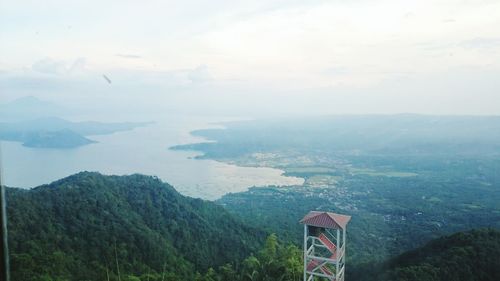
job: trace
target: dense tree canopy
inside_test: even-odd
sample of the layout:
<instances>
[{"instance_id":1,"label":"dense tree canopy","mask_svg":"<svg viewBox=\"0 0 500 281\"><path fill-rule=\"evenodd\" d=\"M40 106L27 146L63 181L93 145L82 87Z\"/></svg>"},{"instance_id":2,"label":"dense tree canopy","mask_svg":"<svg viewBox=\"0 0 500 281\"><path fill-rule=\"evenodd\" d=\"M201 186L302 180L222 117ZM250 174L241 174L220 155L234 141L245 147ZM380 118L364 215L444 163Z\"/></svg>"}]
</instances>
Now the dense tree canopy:
<instances>
[{"instance_id":1,"label":"dense tree canopy","mask_svg":"<svg viewBox=\"0 0 500 281\"><path fill-rule=\"evenodd\" d=\"M298 281L302 279L303 269L301 249L287 241L280 241L274 233L266 237L265 231L245 225L223 208L213 203L182 196L171 186L153 177L139 175L125 176L107 176L85 172L30 190L8 188L9 241L11 249L12 280L42 281L57 280L163 281L184 280L207 281ZM409 281L470 280L500 280L500 231L492 229L486 229L459 233L434 240L422 247L403 254L389 260L352 267L346 276L350 280L405 280Z\"/></svg>"},{"instance_id":2,"label":"dense tree canopy","mask_svg":"<svg viewBox=\"0 0 500 281\"><path fill-rule=\"evenodd\" d=\"M439 238L418 249L403 254L389 261L386 266L386 271L383 275L383 280L393 280L410 281L414 280L425 281L443 280L470 281L478 280L489 281L500 280L500 232L490 229L458 233L447 237Z\"/></svg>"},{"instance_id":3,"label":"dense tree canopy","mask_svg":"<svg viewBox=\"0 0 500 281\"><path fill-rule=\"evenodd\" d=\"M171 186L153 177L138 175L118 177L85 172L30 190L8 189L9 240L12 254L13 280L42 280L44 276L59 280L103 280L109 275L112 280L120 273L140 274L169 272L178 276L190 276L197 271L203 272L210 267L242 260L259 247L265 237L265 232L244 225L236 218L214 203L182 196Z\"/></svg>"}]
</instances>

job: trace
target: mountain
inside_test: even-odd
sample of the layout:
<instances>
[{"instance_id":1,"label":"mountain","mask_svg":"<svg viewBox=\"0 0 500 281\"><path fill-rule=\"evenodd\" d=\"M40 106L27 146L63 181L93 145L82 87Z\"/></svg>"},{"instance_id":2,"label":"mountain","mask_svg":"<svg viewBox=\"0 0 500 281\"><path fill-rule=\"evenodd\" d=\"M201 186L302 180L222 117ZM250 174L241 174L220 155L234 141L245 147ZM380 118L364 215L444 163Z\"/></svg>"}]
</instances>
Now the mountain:
<instances>
[{"instance_id":1,"label":"mountain","mask_svg":"<svg viewBox=\"0 0 500 281\"><path fill-rule=\"evenodd\" d=\"M350 214L353 218L348 227L349 252L347 258L349 264L378 262L418 247L433 239L456 232L488 227L500 228L500 143L500 116L438 116L407 114L390 115L355 115L240 121L227 123L224 129L210 129L196 132L212 142L176 147L202 150L203 157L241 166L277 168L284 171L285 175L303 178L304 184L291 186L258 186L242 192L225 195L217 202L249 224L276 233L279 237L300 243L302 239L301 227L297 222L311 210Z\"/></svg>"},{"instance_id":2,"label":"mountain","mask_svg":"<svg viewBox=\"0 0 500 281\"><path fill-rule=\"evenodd\" d=\"M171 280L191 280L197 271L203 272L209 268L241 260L257 249L264 237L264 232L245 225L222 208L214 203L182 196L171 186L153 177L140 175L120 176L107 176L90 172L84 172L29 190L9 188L7 192L12 275L14 280L106 280L108 273L114 281L120 272L121 276L155 273Z\"/></svg>"},{"instance_id":3,"label":"mountain","mask_svg":"<svg viewBox=\"0 0 500 281\"><path fill-rule=\"evenodd\" d=\"M491 229L484 229L458 233L433 240L424 246L414 250L405 253L385 263L376 280L429 281L453 280L458 281L464 280L471 281L489 281L500 280L500 231ZM373 280L371 277L367 276L366 272L358 273L366 277L361 280Z\"/></svg>"},{"instance_id":4,"label":"mountain","mask_svg":"<svg viewBox=\"0 0 500 281\"><path fill-rule=\"evenodd\" d=\"M297 246L283 243L274 234L269 236L263 246L264 231L245 225L221 207L211 202L182 196L171 186L153 177L140 175L122 176L105 176L97 173L83 172L30 190L7 188L12 280L40 281L45 280L75 280L172 281L176 280L217 281L271 280L298 281L302 278L302 251ZM436 281L445 280L500 280L500 231L491 228L458 233L432 240L423 246L386 260L361 264L348 261L348 281L377 280Z\"/></svg>"},{"instance_id":5,"label":"mountain","mask_svg":"<svg viewBox=\"0 0 500 281\"><path fill-rule=\"evenodd\" d=\"M90 135L100 135L129 130L149 124L149 122L132 122L110 123L104 123L92 121L78 122L72 122L56 117L46 117L37 119L12 122L8 122L0 123L0 139L23 142L23 145L36 148L72 148L96 142L84 137Z\"/></svg>"},{"instance_id":6,"label":"mountain","mask_svg":"<svg viewBox=\"0 0 500 281\"><path fill-rule=\"evenodd\" d=\"M50 131L54 131L66 129L69 129L79 134L87 136L88 135L101 135L108 134L120 131L124 131L133 129L137 127L144 126L149 124L152 122L125 122L105 123L93 121L74 122L56 117L45 117L31 120L27 120L19 122L7 123L3 123L2 127L7 130L30 131L45 130Z\"/></svg>"},{"instance_id":7,"label":"mountain","mask_svg":"<svg viewBox=\"0 0 500 281\"><path fill-rule=\"evenodd\" d=\"M72 122L55 116L68 115L69 110L59 105L30 96L26 96L15 100L5 104L0 105L0 139L2 140L22 142L24 146L36 148L74 148L96 142L85 137L91 135L100 135L129 130L150 124L150 122L134 122L104 123L92 121L78 122Z\"/></svg>"},{"instance_id":8,"label":"mountain","mask_svg":"<svg viewBox=\"0 0 500 281\"><path fill-rule=\"evenodd\" d=\"M398 114L394 115L347 115L312 117L296 119L290 118L266 120L237 121L224 123L224 129L219 128L198 130L192 134L212 140L208 142L175 146L171 149L197 150L204 152L203 158L208 158L220 160L233 159L257 152L293 151L297 153L310 154L318 150L322 154L329 153L347 157L390 155L417 157L454 154L467 157L481 155L497 155L500 150L500 116L443 116L408 114Z\"/></svg>"},{"instance_id":9,"label":"mountain","mask_svg":"<svg viewBox=\"0 0 500 281\"><path fill-rule=\"evenodd\" d=\"M22 97L5 104L0 105L0 119L12 121L17 120L23 120L65 114L69 112L67 109L57 104L47 101L41 100L35 97L31 96L25 96L27 97Z\"/></svg>"},{"instance_id":10,"label":"mountain","mask_svg":"<svg viewBox=\"0 0 500 281\"><path fill-rule=\"evenodd\" d=\"M27 147L38 148L72 148L88 144L95 142L76 133L72 131L67 129L56 131L41 131L33 132L29 134L24 136L24 141L23 145Z\"/></svg>"}]
</instances>

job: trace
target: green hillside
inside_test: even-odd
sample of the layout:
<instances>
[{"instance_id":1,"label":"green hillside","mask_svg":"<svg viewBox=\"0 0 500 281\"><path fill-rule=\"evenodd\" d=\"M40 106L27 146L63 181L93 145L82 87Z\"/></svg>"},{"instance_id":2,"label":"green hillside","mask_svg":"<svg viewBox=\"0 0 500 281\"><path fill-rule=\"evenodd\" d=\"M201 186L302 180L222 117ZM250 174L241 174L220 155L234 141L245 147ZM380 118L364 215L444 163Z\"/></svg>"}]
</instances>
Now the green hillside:
<instances>
[{"instance_id":1,"label":"green hillside","mask_svg":"<svg viewBox=\"0 0 500 281\"><path fill-rule=\"evenodd\" d=\"M407 252L389 261L386 266L382 274L379 274L379 280L424 281L452 280L459 281L463 280L472 281L478 280L485 281L489 281L500 280L500 232L491 229L457 233L450 236L438 238L430 242L424 246L415 250Z\"/></svg>"},{"instance_id":2,"label":"green hillside","mask_svg":"<svg viewBox=\"0 0 500 281\"><path fill-rule=\"evenodd\" d=\"M11 188L7 190L12 280L34 281L93 280L128 281L161 281L185 280L204 281L300 281L302 277L302 253L299 246L288 243L289 239L281 241L272 233L264 243L265 232L246 225L223 208L211 202L182 196L171 186L153 177L140 175L122 176L104 176L97 173L83 172L52 183L29 190ZM376 280L415 280L424 281L457 280L500 280L500 231L492 229L484 229L458 233L433 240L422 247L404 253L390 259L361 263L351 258L347 265L347 280L353 281ZM283 233L283 237L294 237L291 233Z\"/></svg>"},{"instance_id":3,"label":"green hillside","mask_svg":"<svg viewBox=\"0 0 500 281\"><path fill-rule=\"evenodd\" d=\"M242 260L258 247L264 239L264 232L246 226L219 206L210 202L182 196L171 186L153 177L139 175L123 176L104 176L97 173L83 172L31 190L8 188L9 237L13 280L106 280L108 273L115 281L119 270L122 277L131 274L138 276L149 273L172 276L173 280L192 277L196 271L205 272L209 267Z\"/></svg>"}]
</instances>

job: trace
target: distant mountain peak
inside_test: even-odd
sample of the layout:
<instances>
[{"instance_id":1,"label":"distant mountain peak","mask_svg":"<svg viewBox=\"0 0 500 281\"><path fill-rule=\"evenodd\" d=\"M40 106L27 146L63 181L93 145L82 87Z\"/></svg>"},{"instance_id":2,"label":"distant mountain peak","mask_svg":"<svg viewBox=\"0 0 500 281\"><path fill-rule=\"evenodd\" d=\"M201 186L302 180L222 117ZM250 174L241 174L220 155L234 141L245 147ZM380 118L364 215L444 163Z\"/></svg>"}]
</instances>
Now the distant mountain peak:
<instances>
[{"instance_id":1,"label":"distant mountain peak","mask_svg":"<svg viewBox=\"0 0 500 281\"><path fill-rule=\"evenodd\" d=\"M24 96L11 101L6 104L6 105L11 106L33 106L44 105L44 106L48 105L57 106L56 104L49 101L43 100L40 99L34 96Z\"/></svg>"},{"instance_id":2,"label":"distant mountain peak","mask_svg":"<svg viewBox=\"0 0 500 281\"><path fill-rule=\"evenodd\" d=\"M24 96L4 104L0 104L0 117L4 119L11 120L23 120L43 117L50 116L59 116L68 112L65 108L57 104L50 101L43 100L33 96Z\"/></svg>"}]
</instances>

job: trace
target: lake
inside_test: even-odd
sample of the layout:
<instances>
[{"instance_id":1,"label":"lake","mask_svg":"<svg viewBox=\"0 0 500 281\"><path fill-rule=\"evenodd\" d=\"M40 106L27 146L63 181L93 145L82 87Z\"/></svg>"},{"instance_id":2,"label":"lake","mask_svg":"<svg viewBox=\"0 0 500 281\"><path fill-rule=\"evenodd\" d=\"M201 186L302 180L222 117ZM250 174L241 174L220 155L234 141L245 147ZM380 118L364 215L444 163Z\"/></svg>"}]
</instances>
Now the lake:
<instances>
[{"instance_id":1,"label":"lake","mask_svg":"<svg viewBox=\"0 0 500 281\"><path fill-rule=\"evenodd\" d=\"M181 193L188 196L212 200L219 198L226 193L244 191L253 186L302 184L304 179L283 176L281 170L266 168L240 167L211 160L203 160L193 159L200 152L190 151L176 151L167 149L175 145L204 141L204 139L190 135L191 130L215 127L216 122L227 121L227 119L190 116L156 116L148 120L155 120L154 124L128 131L114 133L109 135L92 136L88 137L99 142L73 149L45 149L24 147L18 142L1 141L1 156L4 185L15 187L30 188L56 180L81 171L96 171L106 174L121 175L137 173L157 176L164 181L170 183ZM116 121L99 119L87 119L79 117L83 120ZM117 121L135 121L127 119Z\"/></svg>"}]
</instances>

